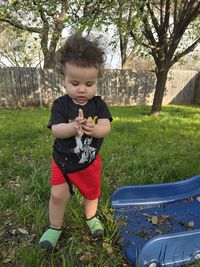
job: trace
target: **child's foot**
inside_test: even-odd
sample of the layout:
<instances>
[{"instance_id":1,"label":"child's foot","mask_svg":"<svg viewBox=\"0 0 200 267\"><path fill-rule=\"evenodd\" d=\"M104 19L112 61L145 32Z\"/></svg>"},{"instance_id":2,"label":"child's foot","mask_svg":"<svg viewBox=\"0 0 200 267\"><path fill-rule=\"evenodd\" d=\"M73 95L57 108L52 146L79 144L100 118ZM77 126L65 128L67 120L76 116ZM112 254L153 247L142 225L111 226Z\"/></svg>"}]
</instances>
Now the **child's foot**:
<instances>
[{"instance_id":1,"label":"child's foot","mask_svg":"<svg viewBox=\"0 0 200 267\"><path fill-rule=\"evenodd\" d=\"M58 240L62 231L63 230L59 229L52 228L51 227L47 229L43 234L39 241L39 247L48 251L52 251L55 247Z\"/></svg>"},{"instance_id":2,"label":"child's foot","mask_svg":"<svg viewBox=\"0 0 200 267\"><path fill-rule=\"evenodd\" d=\"M102 225L99 219L95 216L89 219L86 219L86 223L90 229L91 236L95 238L100 237L103 235L103 230L104 230Z\"/></svg>"}]
</instances>

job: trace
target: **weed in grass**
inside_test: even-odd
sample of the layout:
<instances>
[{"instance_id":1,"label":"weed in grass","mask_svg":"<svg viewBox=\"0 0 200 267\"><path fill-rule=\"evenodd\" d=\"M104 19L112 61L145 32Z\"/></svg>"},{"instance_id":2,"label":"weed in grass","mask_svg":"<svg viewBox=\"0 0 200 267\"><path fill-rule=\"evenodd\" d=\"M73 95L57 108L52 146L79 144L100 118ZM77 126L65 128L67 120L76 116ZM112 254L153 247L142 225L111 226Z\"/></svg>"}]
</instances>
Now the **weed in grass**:
<instances>
[{"instance_id":1,"label":"weed in grass","mask_svg":"<svg viewBox=\"0 0 200 267\"><path fill-rule=\"evenodd\" d=\"M1 190L0 204L0 208L2 212L8 209L13 208L11 209L16 209L18 208L20 203L21 203L21 197L19 193L19 192L12 190L8 190L10 189L4 190L5 189Z\"/></svg>"}]
</instances>

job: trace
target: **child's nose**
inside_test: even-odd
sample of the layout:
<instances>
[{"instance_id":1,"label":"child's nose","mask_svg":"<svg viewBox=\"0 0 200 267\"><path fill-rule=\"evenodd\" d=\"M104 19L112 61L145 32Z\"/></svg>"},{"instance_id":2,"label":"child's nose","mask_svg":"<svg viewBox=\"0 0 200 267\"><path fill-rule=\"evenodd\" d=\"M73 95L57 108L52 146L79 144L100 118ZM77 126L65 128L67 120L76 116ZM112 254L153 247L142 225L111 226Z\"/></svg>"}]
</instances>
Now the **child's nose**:
<instances>
[{"instance_id":1,"label":"child's nose","mask_svg":"<svg viewBox=\"0 0 200 267\"><path fill-rule=\"evenodd\" d=\"M85 92L86 90L86 88L84 84L80 84L78 90L80 92Z\"/></svg>"}]
</instances>

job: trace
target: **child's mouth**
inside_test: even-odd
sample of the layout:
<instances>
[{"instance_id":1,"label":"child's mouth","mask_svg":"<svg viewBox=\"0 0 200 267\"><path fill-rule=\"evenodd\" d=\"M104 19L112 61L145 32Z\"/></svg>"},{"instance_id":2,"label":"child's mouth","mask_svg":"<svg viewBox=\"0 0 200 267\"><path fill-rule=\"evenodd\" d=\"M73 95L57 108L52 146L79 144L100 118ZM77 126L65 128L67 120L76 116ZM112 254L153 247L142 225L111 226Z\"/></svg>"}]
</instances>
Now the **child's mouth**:
<instances>
[{"instance_id":1,"label":"child's mouth","mask_svg":"<svg viewBox=\"0 0 200 267\"><path fill-rule=\"evenodd\" d=\"M77 98L76 96L76 101L79 102L81 102L82 103L87 101L86 97L82 96L78 96Z\"/></svg>"}]
</instances>

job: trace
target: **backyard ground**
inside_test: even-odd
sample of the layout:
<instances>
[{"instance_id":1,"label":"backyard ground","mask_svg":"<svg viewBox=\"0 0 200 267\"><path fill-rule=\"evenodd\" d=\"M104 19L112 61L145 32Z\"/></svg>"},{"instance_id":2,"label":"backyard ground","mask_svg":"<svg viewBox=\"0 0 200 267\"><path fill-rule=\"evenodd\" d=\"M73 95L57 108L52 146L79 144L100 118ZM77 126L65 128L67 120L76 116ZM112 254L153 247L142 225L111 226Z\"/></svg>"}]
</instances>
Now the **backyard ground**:
<instances>
[{"instance_id":1,"label":"backyard ground","mask_svg":"<svg viewBox=\"0 0 200 267\"><path fill-rule=\"evenodd\" d=\"M103 241L93 240L89 237L84 221L82 197L77 192L66 207L66 211L62 236L59 243L58 251L51 255L40 251L36 246L44 228L48 226L49 179L51 162L51 150L53 139L50 131L46 127L50 113L48 109L0 110L0 212L1 216L0 233L0 266L11 267L77 267L81 266L90 267L96 266L101 267L130 267L119 248L120 242L116 235L117 225L113 221L113 212L110 206L110 199L112 192L121 186L126 185L173 182L185 179L200 173L200 107L194 106L170 106L164 107L160 116L149 116L150 108L141 106L134 107L110 107L113 116L112 131L105 141L101 153L103 163L102 186L102 193L99 208L99 214L105 226L105 235Z\"/></svg>"}]
</instances>

